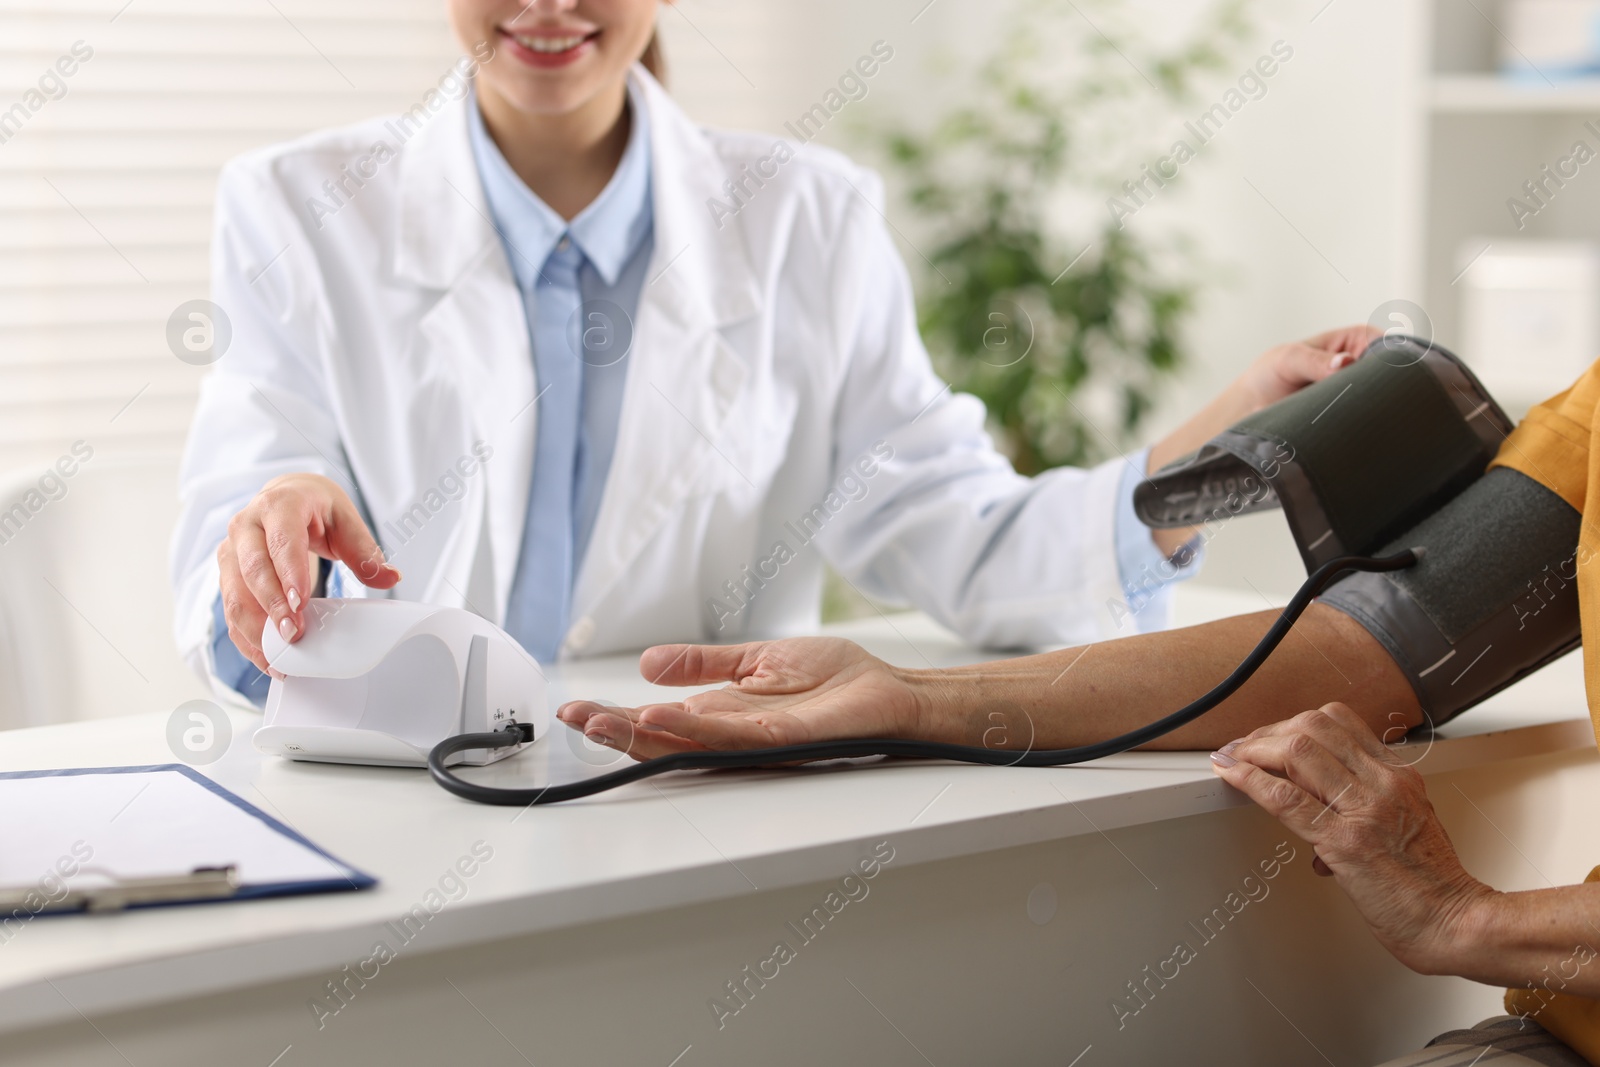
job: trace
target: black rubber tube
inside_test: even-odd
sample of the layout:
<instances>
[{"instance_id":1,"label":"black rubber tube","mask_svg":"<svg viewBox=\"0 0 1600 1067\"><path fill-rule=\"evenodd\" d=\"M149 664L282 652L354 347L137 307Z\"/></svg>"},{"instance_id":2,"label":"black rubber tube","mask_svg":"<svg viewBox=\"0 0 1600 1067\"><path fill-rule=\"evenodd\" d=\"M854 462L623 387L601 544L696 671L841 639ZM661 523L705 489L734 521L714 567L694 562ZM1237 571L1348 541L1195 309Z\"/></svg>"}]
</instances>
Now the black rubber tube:
<instances>
[{"instance_id":1,"label":"black rubber tube","mask_svg":"<svg viewBox=\"0 0 1600 1067\"><path fill-rule=\"evenodd\" d=\"M751 769L793 762L877 756L935 759L976 764L1039 767L1080 763L1118 754L1147 743L1197 719L1232 695L1261 667L1317 595L1337 576L1350 570L1382 572L1408 568L1420 560L1423 550L1415 547L1387 557L1342 557L1329 561L1309 576L1255 647L1223 681L1195 701L1155 722L1108 740L1066 749L1018 751L943 743L880 738L818 742L762 749L679 753L637 763L614 772L574 782L527 788L490 787L466 781L447 768L444 760L458 751L504 747L525 740L524 728L515 727L489 733L459 735L438 743L429 754L428 766L433 778L445 789L462 798L486 804L520 806L557 803L597 794L641 779L673 771L709 769Z\"/></svg>"}]
</instances>

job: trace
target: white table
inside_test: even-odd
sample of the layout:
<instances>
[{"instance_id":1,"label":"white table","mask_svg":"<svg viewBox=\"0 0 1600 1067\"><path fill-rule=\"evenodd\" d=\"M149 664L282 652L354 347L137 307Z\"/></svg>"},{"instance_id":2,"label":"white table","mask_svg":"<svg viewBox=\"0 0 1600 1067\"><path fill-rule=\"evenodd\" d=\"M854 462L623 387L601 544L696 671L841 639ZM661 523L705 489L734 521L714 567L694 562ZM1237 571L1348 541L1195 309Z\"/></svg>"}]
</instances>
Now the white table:
<instances>
[{"instance_id":1,"label":"white table","mask_svg":"<svg viewBox=\"0 0 1600 1067\"><path fill-rule=\"evenodd\" d=\"M908 763L661 778L578 803L530 810L476 806L443 793L420 771L296 764L259 756L247 742L256 717L237 712L230 752L202 771L381 881L366 892L31 921L0 948L0 1061L22 1064L640 1063L660 1067L726 1063L1069 1064L1188 1062L1363 1064L1494 1012L1495 992L1460 981L1412 976L1378 949L1334 886L1310 875L1308 850L1214 779L1203 754L1130 754L1086 767L1028 770ZM1509 889L1577 880L1600 856L1600 838L1582 812L1599 810L1600 776L1575 655L1452 724L1419 758L1439 808L1473 872ZM164 712L0 734L0 769L169 763ZM903 615L835 628L897 663L946 665L982 659L920 616ZM559 728L534 750L474 774L505 785L594 773L613 758ZM625 658L569 666L556 681L569 692L634 704L653 692ZM406 943L390 927L478 843L494 850L465 888ZM1180 593L1182 622L1259 608L1258 599L1196 588ZM826 911L828 890L875 848L894 857L835 914ZM1206 939L1202 920L1237 890L1266 894ZM1287 839L1298 857L1268 883L1258 870ZM831 918L809 942L789 927L820 905ZM1194 954L1169 981L1157 976L1181 939ZM392 963L366 964L380 940L396 951ZM794 958L769 965L781 939ZM743 1006L728 990L744 981Z\"/></svg>"}]
</instances>

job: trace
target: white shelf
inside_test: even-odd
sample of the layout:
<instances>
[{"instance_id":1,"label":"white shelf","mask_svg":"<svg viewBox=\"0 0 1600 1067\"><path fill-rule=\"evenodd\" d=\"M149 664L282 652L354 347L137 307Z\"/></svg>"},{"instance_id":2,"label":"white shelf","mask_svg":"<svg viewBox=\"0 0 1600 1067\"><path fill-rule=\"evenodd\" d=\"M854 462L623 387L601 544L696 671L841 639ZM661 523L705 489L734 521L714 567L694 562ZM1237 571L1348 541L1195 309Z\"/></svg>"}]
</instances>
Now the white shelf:
<instances>
[{"instance_id":1,"label":"white shelf","mask_svg":"<svg viewBox=\"0 0 1600 1067\"><path fill-rule=\"evenodd\" d=\"M1501 113L1562 113L1600 110L1600 77L1557 81L1554 87L1543 83L1509 79L1496 74L1467 74L1463 75L1435 75L1431 81L1430 101L1433 112L1446 114Z\"/></svg>"},{"instance_id":2,"label":"white shelf","mask_svg":"<svg viewBox=\"0 0 1600 1067\"><path fill-rule=\"evenodd\" d=\"M1516 379L1488 376L1480 376L1483 386L1514 421L1520 421L1532 407L1558 394L1572 385L1577 375L1567 378L1547 376L1535 379Z\"/></svg>"}]
</instances>

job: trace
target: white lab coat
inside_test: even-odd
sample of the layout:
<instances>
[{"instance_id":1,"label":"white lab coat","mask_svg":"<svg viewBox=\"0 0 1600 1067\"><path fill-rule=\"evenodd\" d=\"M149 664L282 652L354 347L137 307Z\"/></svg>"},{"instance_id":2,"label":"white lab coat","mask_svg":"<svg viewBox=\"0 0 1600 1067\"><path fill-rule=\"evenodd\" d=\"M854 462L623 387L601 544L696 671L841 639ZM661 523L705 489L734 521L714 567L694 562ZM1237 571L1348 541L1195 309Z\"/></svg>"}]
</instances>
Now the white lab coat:
<instances>
[{"instance_id":1,"label":"white lab coat","mask_svg":"<svg viewBox=\"0 0 1600 1067\"><path fill-rule=\"evenodd\" d=\"M747 175L773 171L774 137L700 129L648 75L638 72L650 120L656 244L637 315L617 446L591 541L576 578L563 659L681 641L724 641L807 633L817 625L824 559L867 595L917 606L971 641L997 647L1079 642L1164 624L1157 609L1127 617L1112 535L1122 461L1023 479L992 446L978 399L953 393L933 372L916 330L911 284L881 216L881 185L872 173L823 148L801 146L761 188ZM232 322L231 346L204 383L181 474L183 513L172 546L179 646L198 670L209 671L217 550L230 518L273 476L315 471L346 485L405 580L389 595L468 608L503 621L525 524L538 407L524 308L500 239L492 228L467 136L467 101L449 103L400 145L395 123L378 120L254 152L227 165L219 182L212 296ZM745 182L742 207L729 200L728 180ZM330 197L330 178L354 195Z\"/></svg>"}]
</instances>

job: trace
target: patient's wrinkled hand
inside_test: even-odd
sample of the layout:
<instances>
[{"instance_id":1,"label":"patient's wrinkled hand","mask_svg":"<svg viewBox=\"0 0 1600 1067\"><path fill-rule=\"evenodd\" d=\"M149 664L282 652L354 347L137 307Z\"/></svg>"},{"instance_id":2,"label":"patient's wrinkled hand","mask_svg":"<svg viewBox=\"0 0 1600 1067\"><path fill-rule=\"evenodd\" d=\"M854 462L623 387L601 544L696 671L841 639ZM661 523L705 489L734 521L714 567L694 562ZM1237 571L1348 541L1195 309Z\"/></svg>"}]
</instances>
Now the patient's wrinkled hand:
<instances>
[{"instance_id":1,"label":"patient's wrinkled hand","mask_svg":"<svg viewBox=\"0 0 1600 1067\"><path fill-rule=\"evenodd\" d=\"M680 702L621 708L583 701L569 703L558 709L558 718L591 740L642 759L691 750L759 748L845 738L917 736L927 710L913 672L893 667L848 640L833 638L798 638L730 646L668 645L651 648L641 656L640 674L655 684L689 686L728 682L721 688L692 695Z\"/></svg>"},{"instance_id":2,"label":"patient's wrinkled hand","mask_svg":"<svg viewBox=\"0 0 1600 1067\"><path fill-rule=\"evenodd\" d=\"M1485 901L1498 895L1465 871L1427 796L1422 775L1381 742L1368 725L1346 705L1335 702L1257 731L1211 755L1217 773L1313 846L1318 873L1335 877L1381 943L1408 967L1427 974L1462 974L1461 952L1471 949L1470 928Z\"/></svg>"}]
</instances>

